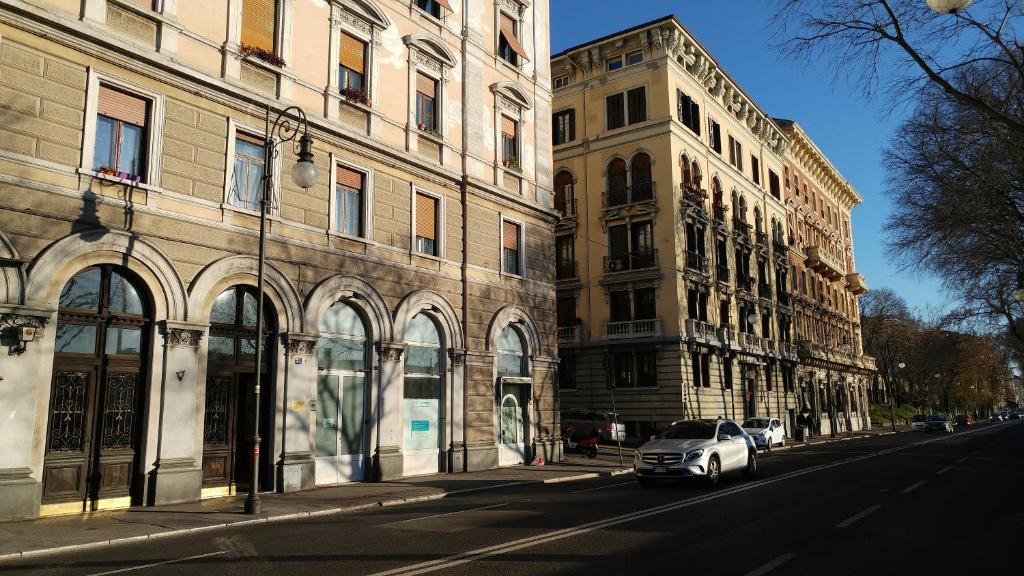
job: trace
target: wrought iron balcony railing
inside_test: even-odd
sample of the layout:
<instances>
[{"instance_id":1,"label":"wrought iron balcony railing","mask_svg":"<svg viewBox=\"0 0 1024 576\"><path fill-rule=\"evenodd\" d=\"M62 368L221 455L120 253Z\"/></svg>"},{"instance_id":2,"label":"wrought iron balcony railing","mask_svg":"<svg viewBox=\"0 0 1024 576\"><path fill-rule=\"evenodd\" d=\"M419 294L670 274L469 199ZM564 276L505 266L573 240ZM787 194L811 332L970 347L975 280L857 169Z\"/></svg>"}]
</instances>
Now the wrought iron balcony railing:
<instances>
[{"instance_id":1,"label":"wrought iron balcony railing","mask_svg":"<svg viewBox=\"0 0 1024 576\"><path fill-rule=\"evenodd\" d=\"M604 272L610 273L653 268L657 266L657 250L648 250L644 251L637 251L613 255L604 257Z\"/></svg>"},{"instance_id":2,"label":"wrought iron balcony railing","mask_svg":"<svg viewBox=\"0 0 1024 576\"><path fill-rule=\"evenodd\" d=\"M705 255L691 251L686 251L686 267L691 270L697 271L703 274L708 273L708 259Z\"/></svg>"},{"instance_id":3,"label":"wrought iron balcony railing","mask_svg":"<svg viewBox=\"0 0 1024 576\"><path fill-rule=\"evenodd\" d=\"M577 261L574 260L570 261L566 261L556 262L556 279L560 280L576 278L577 276Z\"/></svg>"},{"instance_id":4,"label":"wrought iron balcony railing","mask_svg":"<svg viewBox=\"0 0 1024 576\"><path fill-rule=\"evenodd\" d=\"M654 201L655 187L653 182L647 183L635 184L630 187L611 189L605 191L604 198L604 207L609 208L642 202Z\"/></svg>"}]
</instances>

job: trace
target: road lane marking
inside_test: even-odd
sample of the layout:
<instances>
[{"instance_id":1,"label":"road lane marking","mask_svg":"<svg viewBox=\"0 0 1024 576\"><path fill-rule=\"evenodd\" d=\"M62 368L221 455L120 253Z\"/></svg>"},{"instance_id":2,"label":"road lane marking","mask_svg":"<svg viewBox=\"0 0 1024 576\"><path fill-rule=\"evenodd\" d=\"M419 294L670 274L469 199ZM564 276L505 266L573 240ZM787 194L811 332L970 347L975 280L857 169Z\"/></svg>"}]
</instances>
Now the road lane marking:
<instances>
[{"instance_id":1,"label":"road lane marking","mask_svg":"<svg viewBox=\"0 0 1024 576\"><path fill-rule=\"evenodd\" d=\"M570 492L570 494L576 494L605 489L610 488L614 488L633 484L637 484L635 480L634 481L624 482L608 485L591 488Z\"/></svg>"},{"instance_id":2,"label":"road lane marking","mask_svg":"<svg viewBox=\"0 0 1024 576\"><path fill-rule=\"evenodd\" d=\"M170 560L138 566L119 569L91 574L87 576L103 576L120 573L144 569L148 568L193 560L226 554L228 551L218 551L215 552L187 557L185 558Z\"/></svg>"},{"instance_id":3,"label":"road lane marking","mask_svg":"<svg viewBox=\"0 0 1024 576\"><path fill-rule=\"evenodd\" d=\"M926 481L922 480L911 485L901 491L904 495L912 492L926 483Z\"/></svg>"},{"instance_id":4,"label":"road lane marking","mask_svg":"<svg viewBox=\"0 0 1024 576\"><path fill-rule=\"evenodd\" d=\"M419 517L393 522L393 524L423 520L448 516L461 513L475 511L490 509L507 506L510 503L502 503L499 504L484 506L476 508L466 509L420 517Z\"/></svg>"},{"instance_id":5,"label":"road lane marking","mask_svg":"<svg viewBox=\"0 0 1024 576\"><path fill-rule=\"evenodd\" d=\"M745 574L745 576L763 576L796 557L794 553L785 553L771 561Z\"/></svg>"},{"instance_id":6,"label":"road lane marking","mask_svg":"<svg viewBox=\"0 0 1024 576\"><path fill-rule=\"evenodd\" d=\"M936 475L942 475L952 469L952 466L948 466L936 472Z\"/></svg>"},{"instance_id":7,"label":"road lane marking","mask_svg":"<svg viewBox=\"0 0 1024 576\"><path fill-rule=\"evenodd\" d=\"M963 457L956 461L957 464L961 464L965 462L967 459L967 457Z\"/></svg>"},{"instance_id":8,"label":"road lane marking","mask_svg":"<svg viewBox=\"0 0 1024 576\"><path fill-rule=\"evenodd\" d=\"M837 524L836 528L846 528L858 521L880 509L881 505L876 504Z\"/></svg>"}]
</instances>

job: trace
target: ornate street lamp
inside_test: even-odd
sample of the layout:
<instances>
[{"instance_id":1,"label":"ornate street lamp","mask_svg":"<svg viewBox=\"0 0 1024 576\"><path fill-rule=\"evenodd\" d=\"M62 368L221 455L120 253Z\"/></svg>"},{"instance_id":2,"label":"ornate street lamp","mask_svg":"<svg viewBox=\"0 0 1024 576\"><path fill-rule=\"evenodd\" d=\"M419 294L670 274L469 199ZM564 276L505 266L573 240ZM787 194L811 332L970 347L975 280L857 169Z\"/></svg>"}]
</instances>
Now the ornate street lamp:
<instances>
[{"instance_id":1,"label":"ornate street lamp","mask_svg":"<svg viewBox=\"0 0 1024 576\"><path fill-rule=\"evenodd\" d=\"M927 3L930 8L934 11L941 14L954 14L965 9L971 4L972 0L928 0Z\"/></svg>"},{"instance_id":2,"label":"ornate street lamp","mask_svg":"<svg viewBox=\"0 0 1024 576\"><path fill-rule=\"evenodd\" d=\"M271 122L271 111L268 107L265 118L266 136L264 155L264 172L262 180L262 194L260 200L260 220L257 279L257 342L255 355L254 407L252 447L252 470L250 490L245 502L245 514L258 514L260 510L260 500L258 487L261 438L259 434L260 406L264 316L263 310L265 263L266 225L268 210L273 197L273 163L278 154L278 145L292 141L298 160L292 171L293 182L301 188L307 189L315 184L319 177L319 171L313 162L312 139L308 133L308 121L302 109L294 105L282 111ZM289 114L295 114L294 124Z\"/></svg>"}]
</instances>

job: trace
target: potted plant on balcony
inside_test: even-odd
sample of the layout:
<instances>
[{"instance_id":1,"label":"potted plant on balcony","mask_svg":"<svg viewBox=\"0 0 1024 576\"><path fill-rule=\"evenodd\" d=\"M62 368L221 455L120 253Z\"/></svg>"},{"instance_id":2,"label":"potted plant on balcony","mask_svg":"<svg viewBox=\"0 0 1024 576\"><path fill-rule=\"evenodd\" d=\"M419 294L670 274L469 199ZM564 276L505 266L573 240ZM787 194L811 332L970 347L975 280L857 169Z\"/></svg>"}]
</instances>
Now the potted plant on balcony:
<instances>
[{"instance_id":1,"label":"potted plant on balcony","mask_svg":"<svg viewBox=\"0 0 1024 576\"><path fill-rule=\"evenodd\" d=\"M509 158L503 161L503 166L509 169L517 172L521 172L521 169L518 157L514 156L510 156Z\"/></svg>"},{"instance_id":2,"label":"potted plant on balcony","mask_svg":"<svg viewBox=\"0 0 1024 576\"><path fill-rule=\"evenodd\" d=\"M372 103L366 90L359 88L345 87L340 89L340 95L350 102L357 103L369 107L373 104Z\"/></svg>"},{"instance_id":3,"label":"potted plant on balcony","mask_svg":"<svg viewBox=\"0 0 1024 576\"><path fill-rule=\"evenodd\" d=\"M243 58L253 57L272 65L283 68L286 64L282 58L273 52L260 47L245 44L241 44L239 51Z\"/></svg>"}]
</instances>

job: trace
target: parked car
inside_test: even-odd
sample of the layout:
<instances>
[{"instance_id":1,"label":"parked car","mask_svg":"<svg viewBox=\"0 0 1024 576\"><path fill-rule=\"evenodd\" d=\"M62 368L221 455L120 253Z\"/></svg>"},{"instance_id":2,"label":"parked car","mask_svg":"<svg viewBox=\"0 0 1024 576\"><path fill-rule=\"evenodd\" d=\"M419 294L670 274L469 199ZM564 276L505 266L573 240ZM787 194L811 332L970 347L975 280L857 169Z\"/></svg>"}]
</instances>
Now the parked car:
<instances>
[{"instance_id":1,"label":"parked car","mask_svg":"<svg viewBox=\"0 0 1024 576\"><path fill-rule=\"evenodd\" d=\"M1024 419L1024 412L1018 411L1016 411L1010 414L1010 418L1013 419L1017 420Z\"/></svg>"},{"instance_id":2,"label":"parked car","mask_svg":"<svg viewBox=\"0 0 1024 576\"><path fill-rule=\"evenodd\" d=\"M733 420L691 420L677 421L635 451L634 469L639 485L647 487L660 478L700 478L710 487L716 486L722 473L741 472L750 477L756 476L757 470L756 446L752 438L748 435Z\"/></svg>"},{"instance_id":3,"label":"parked car","mask_svg":"<svg viewBox=\"0 0 1024 576\"><path fill-rule=\"evenodd\" d=\"M576 433L585 436L596 433L603 442L613 442L625 439L625 425L620 421L616 424L617 419L615 413L595 410L570 410L561 411L561 428L564 436L565 430L570 427L575 428Z\"/></svg>"},{"instance_id":4,"label":"parked car","mask_svg":"<svg viewBox=\"0 0 1024 576\"><path fill-rule=\"evenodd\" d=\"M775 446L784 446L786 437L785 430L778 418L760 417L750 418L743 422L742 427L745 432L752 437L757 447L770 449Z\"/></svg>"},{"instance_id":5,"label":"parked car","mask_svg":"<svg viewBox=\"0 0 1024 576\"><path fill-rule=\"evenodd\" d=\"M944 414L934 414L927 417L925 424L925 432L940 431L948 433L952 433L954 429L952 422L948 416Z\"/></svg>"},{"instance_id":6,"label":"parked car","mask_svg":"<svg viewBox=\"0 0 1024 576\"><path fill-rule=\"evenodd\" d=\"M924 430L927 417L921 413L917 415L913 416L911 423L911 431L920 430Z\"/></svg>"},{"instance_id":7,"label":"parked car","mask_svg":"<svg viewBox=\"0 0 1024 576\"><path fill-rule=\"evenodd\" d=\"M969 426L974 424L975 422L971 416L967 415L958 415L956 418L956 425L965 425Z\"/></svg>"},{"instance_id":8,"label":"parked car","mask_svg":"<svg viewBox=\"0 0 1024 576\"><path fill-rule=\"evenodd\" d=\"M1004 419L1002 414L1000 413L994 413L990 418L990 422L1002 422Z\"/></svg>"}]
</instances>

